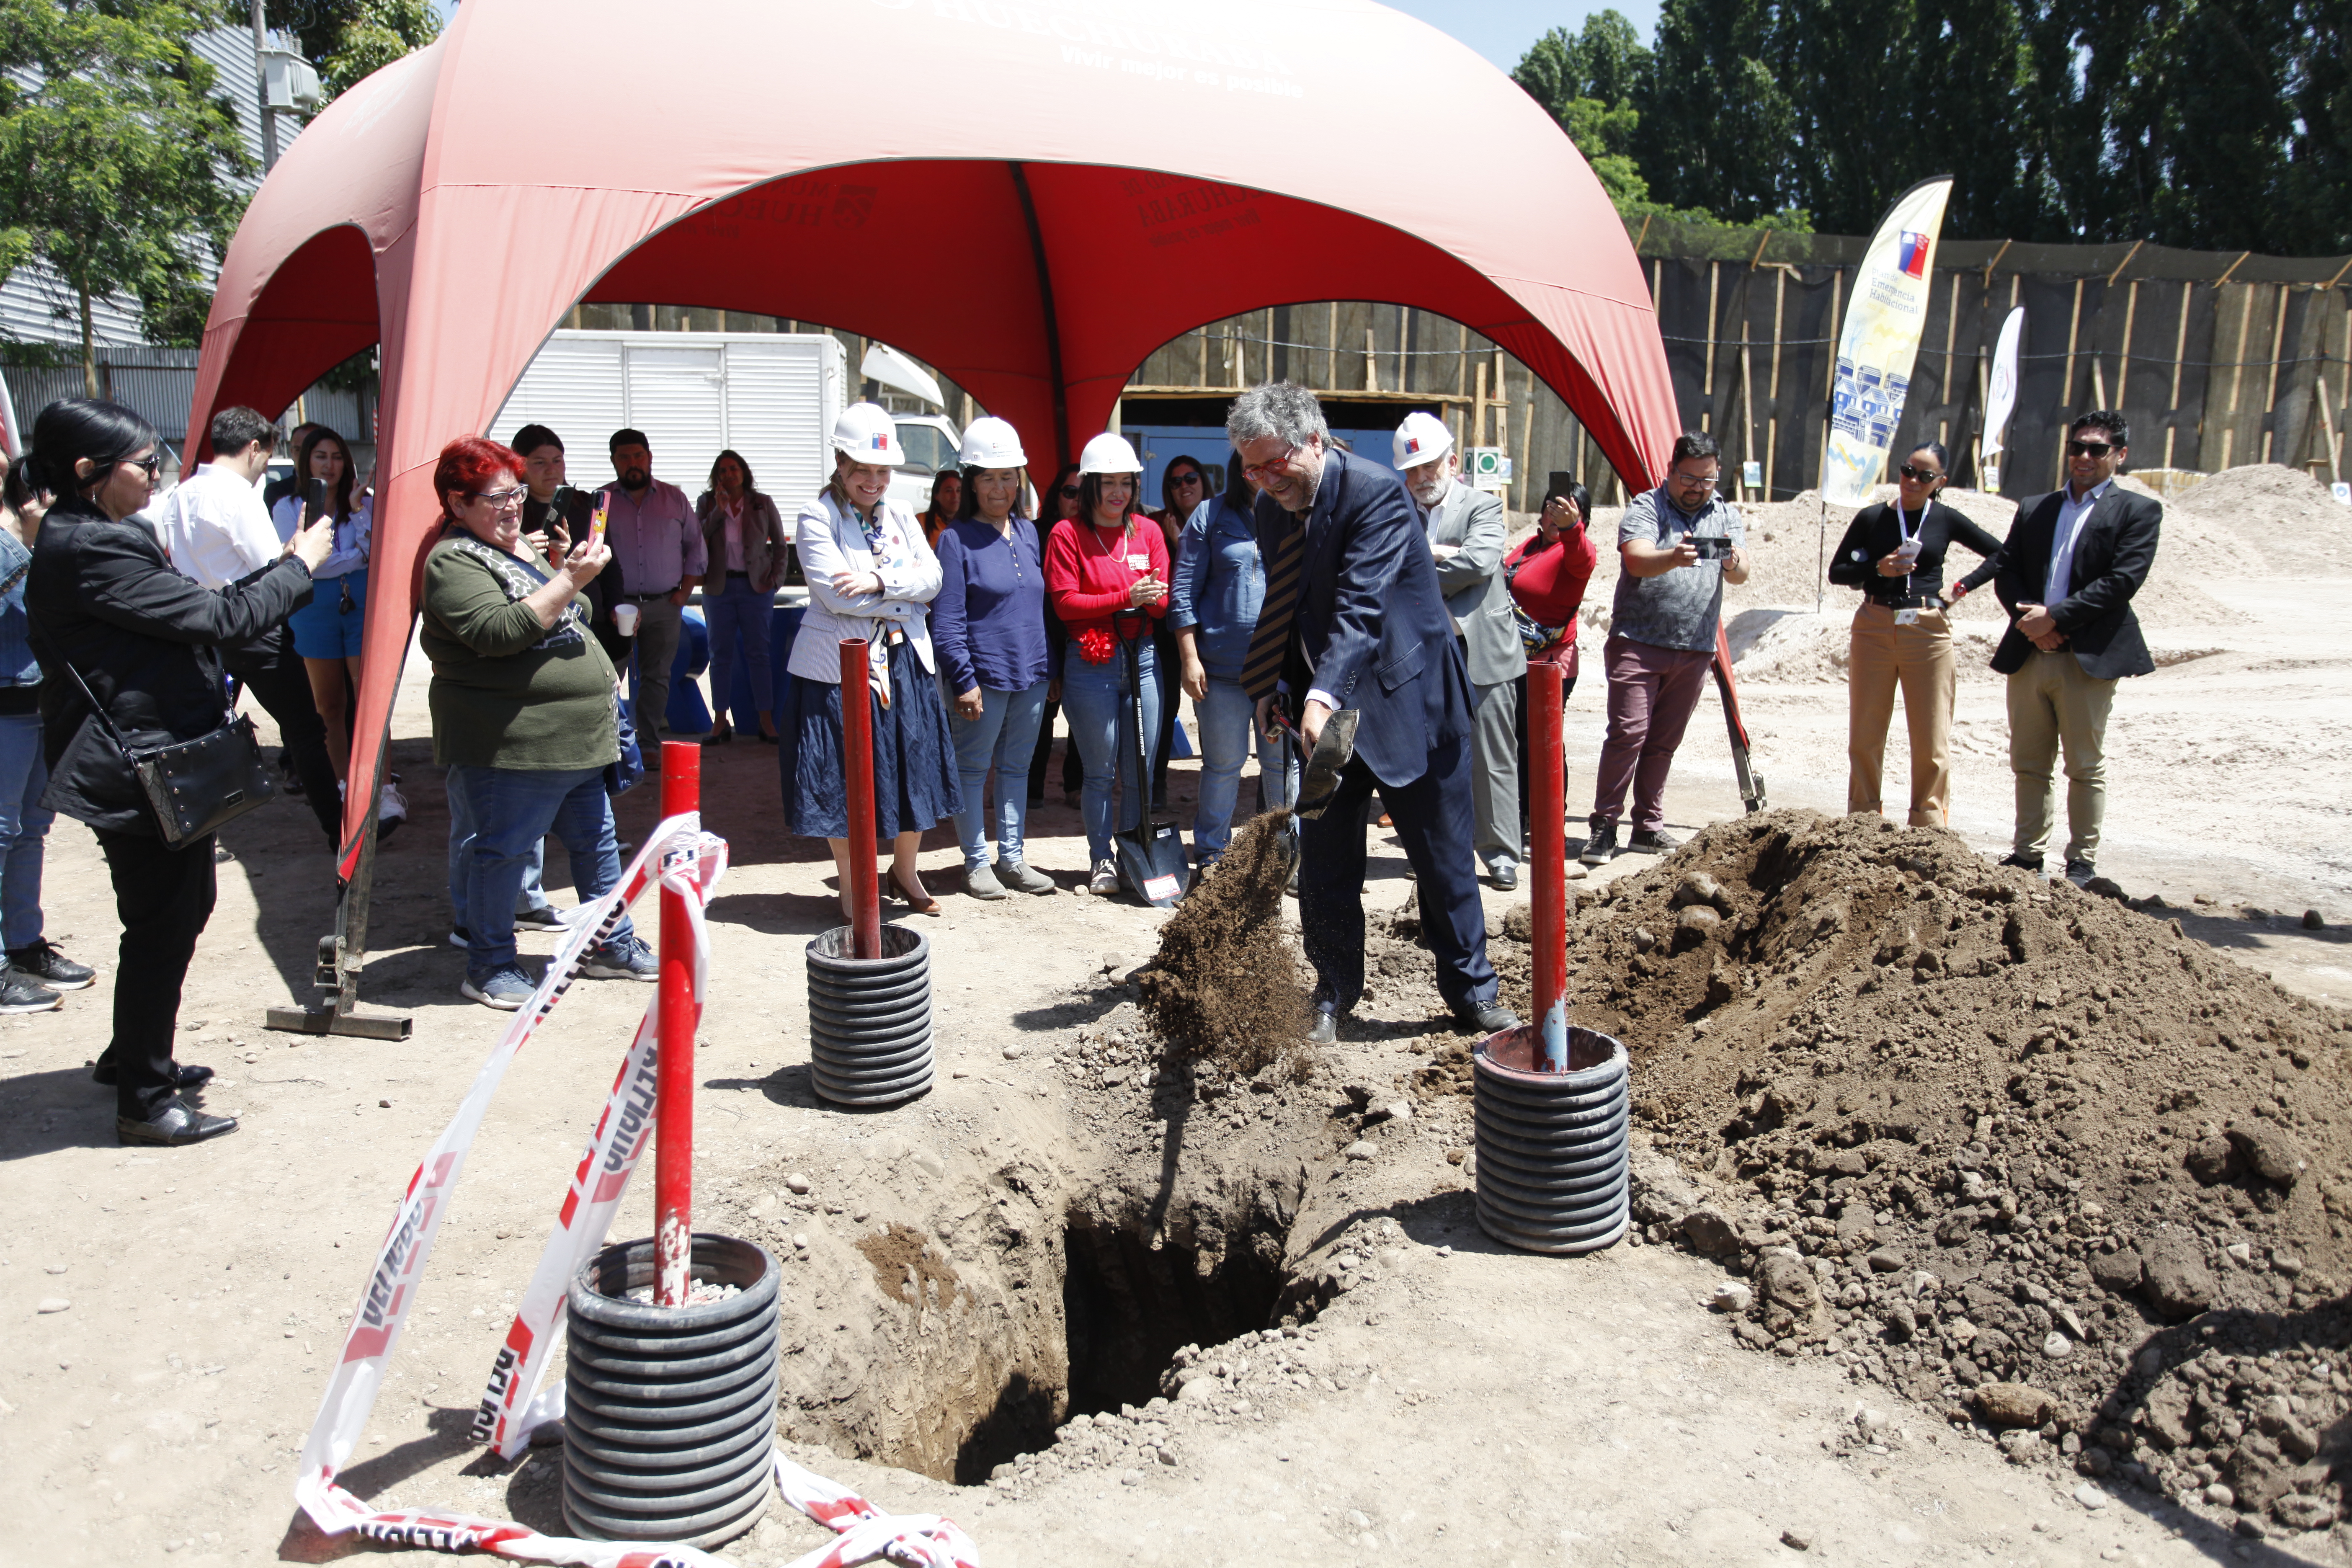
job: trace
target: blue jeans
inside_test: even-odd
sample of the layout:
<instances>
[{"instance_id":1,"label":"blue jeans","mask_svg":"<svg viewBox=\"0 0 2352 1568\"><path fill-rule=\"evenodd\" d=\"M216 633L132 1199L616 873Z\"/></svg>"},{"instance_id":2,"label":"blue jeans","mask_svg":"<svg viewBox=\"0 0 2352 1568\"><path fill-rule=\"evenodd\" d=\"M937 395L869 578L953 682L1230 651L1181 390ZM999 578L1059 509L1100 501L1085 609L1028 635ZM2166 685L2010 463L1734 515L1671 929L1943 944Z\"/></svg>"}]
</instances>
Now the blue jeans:
<instances>
[{"instance_id":1,"label":"blue jeans","mask_svg":"<svg viewBox=\"0 0 2352 1568\"><path fill-rule=\"evenodd\" d=\"M734 650L740 638L755 709L761 716L772 716L774 706L771 666L772 595L756 592L747 577L723 576L723 586L714 595L706 585L701 605L709 641L709 671L714 722L728 724Z\"/></svg>"},{"instance_id":2,"label":"blue jeans","mask_svg":"<svg viewBox=\"0 0 2352 1568\"><path fill-rule=\"evenodd\" d=\"M0 715L0 939L10 951L26 947L43 940L43 917L40 902L46 835L55 815L38 805L47 782L42 721L38 714Z\"/></svg>"},{"instance_id":3,"label":"blue jeans","mask_svg":"<svg viewBox=\"0 0 2352 1568\"><path fill-rule=\"evenodd\" d=\"M475 828L466 871L469 977L478 978L517 959L512 918L530 856L551 831L565 846L580 900L587 903L610 890L619 880L617 841L603 768L541 771L458 765L447 769L453 800L462 791ZM612 937L617 942L635 934L625 915Z\"/></svg>"},{"instance_id":4,"label":"blue jeans","mask_svg":"<svg viewBox=\"0 0 2352 1568\"><path fill-rule=\"evenodd\" d=\"M997 851L1000 858L1015 861L1023 859L1026 806L1026 782L1035 739L1042 721L1048 682L1042 680L1024 691L1005 691L982 687L983 711L979 720L962 720L955 706L956 693L945 691L950 735L955 749L963 806L954 816L967 871L983 868L990 863L983 788L992 767L997 778Z\"/></svg>"},{"instance_id":5,"label":"blue jeans","mask_svg":"<svg viewBox=\"0 0 2352 1568\"><path fill-rule=\"evenodd\" d=\"M1284 747L1266 741L1255 730L1255 703L1237 681L1209 676L1204 698L1194 703L1203 759L1193 832L1196 858L1204 865L1220 858L1229 842L1242 770L1255 744L1259 764L1258 806L1261 811L1290 803L1297 796L1299 761ZM1278 767L1284 775L1278 788L1270 784Z\"/></svg>"},{"instance_id":6,"label":"blue jeans","mask_svg":"<svg viewBox=\"0 0 2352 1568\"><path fill-rule=\"evenodd\" d=\"M1119 790L1117 831L1140 826L1148 783L1139 782L1134 771L1138 762L1132 700L1129 693L1123 651L1101 666L1087 663L1079 654L1074 639L1064 666L1063 710L1082 761L1084 774L1081 808L1092 863L1111 859L1114 827L1112 793L1115 779ZM1153 647L1147 639L1139 647L1144 742L1147 752L1158 736L1160 696Z\"/></svg>"},{"instance_id":7,"label":"blue jeans","mask_svg":"<svg viewBox=\"0 0 2352 1568\"><path fill-rule=\"evenodd\" d=\"M449 826L447 858L447 883L454 927L470 931L467 885L476 824L468 796L458 786L456 768L448 769L445 783ZM518 915L552 907L543 889L543 846L534 843L526 858L525 874L511 912Z\"/></svg>"}]
</instances>

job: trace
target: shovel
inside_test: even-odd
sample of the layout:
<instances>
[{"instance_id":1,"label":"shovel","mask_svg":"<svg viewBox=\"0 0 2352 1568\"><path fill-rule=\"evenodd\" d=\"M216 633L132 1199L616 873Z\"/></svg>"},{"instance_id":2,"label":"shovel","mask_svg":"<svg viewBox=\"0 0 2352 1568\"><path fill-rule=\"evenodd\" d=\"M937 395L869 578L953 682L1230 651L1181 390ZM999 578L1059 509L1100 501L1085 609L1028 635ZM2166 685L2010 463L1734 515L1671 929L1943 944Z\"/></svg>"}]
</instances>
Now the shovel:
<instances>
[{"instance_id":1,"label":"shovel","mask_svg":"<svg viewBox=\"0 0 2352 1568\"><path fill-rule=\"evenodd\" d=\"M1129 610L1113 616L1120 630L1137 741L1138 761L1139 821L1136 828L1114 832L1114 846L1121 875L1139 899L1153 907L1172 908L1183 896L1187 868L1185 853L1180 831L1173 822L1154 819L1150 808L1150 774L1139 674L1139 644L1143 631L1132 638L1123 636L1127 621L1143 622L1143 615Z\"/></svg>"},{"instance_id":2,"label":"shovel","mask_svg":"<svg viewBox=\"0 0 2352 1568\"><path fill-rule=\"evenodd\" d=\"M1360 717L1357 710L1339 710L1330 714L1311 749L1278 707L1273 713L1274 720L1305 758L1294 815L1302 819L1318 819L1338 787L1340 773L1353 758L1353 742Z\"/></svg>"}]
</instances>

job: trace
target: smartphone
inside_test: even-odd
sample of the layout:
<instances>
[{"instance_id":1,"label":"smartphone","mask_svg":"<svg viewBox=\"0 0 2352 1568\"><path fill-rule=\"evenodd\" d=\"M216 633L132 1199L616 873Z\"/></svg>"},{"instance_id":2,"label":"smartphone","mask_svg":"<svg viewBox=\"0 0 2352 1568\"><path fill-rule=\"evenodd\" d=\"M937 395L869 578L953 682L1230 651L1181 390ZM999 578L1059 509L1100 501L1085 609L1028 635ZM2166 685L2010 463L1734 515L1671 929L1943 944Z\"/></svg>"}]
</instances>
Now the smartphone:
<instances>
[{"instance_id":1,"label":"smartphone","mask_svg":"<svg viewBox=\"0 0 2352 1568\"><path fill-rule=\"evenodd\" d=\"M600 496L600 501L593 513L588 543L592 548L604 539L607 522L607 510Z\"/></svg>"}]
</instances>

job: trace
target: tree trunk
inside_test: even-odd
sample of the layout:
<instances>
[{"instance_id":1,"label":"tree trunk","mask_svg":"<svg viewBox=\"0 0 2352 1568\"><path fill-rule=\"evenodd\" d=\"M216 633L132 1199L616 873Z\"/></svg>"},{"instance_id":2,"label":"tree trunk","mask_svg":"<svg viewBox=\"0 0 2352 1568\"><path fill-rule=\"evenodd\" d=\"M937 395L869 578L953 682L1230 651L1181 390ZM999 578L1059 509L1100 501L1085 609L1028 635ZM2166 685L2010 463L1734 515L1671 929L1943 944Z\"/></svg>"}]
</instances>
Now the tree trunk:
<instances>
[{"instance_id":1,"label":"tree trunk","mask_svg":"<svg viewBox=\"0 0 2352 1568\"><path fill-rule=\"evenodd\" d=\"M85 376L86 396L94 400L101 396L95 360L90 295L87 287L79 287L77 290L83 368Z\"/></svg>"}]
</instances>

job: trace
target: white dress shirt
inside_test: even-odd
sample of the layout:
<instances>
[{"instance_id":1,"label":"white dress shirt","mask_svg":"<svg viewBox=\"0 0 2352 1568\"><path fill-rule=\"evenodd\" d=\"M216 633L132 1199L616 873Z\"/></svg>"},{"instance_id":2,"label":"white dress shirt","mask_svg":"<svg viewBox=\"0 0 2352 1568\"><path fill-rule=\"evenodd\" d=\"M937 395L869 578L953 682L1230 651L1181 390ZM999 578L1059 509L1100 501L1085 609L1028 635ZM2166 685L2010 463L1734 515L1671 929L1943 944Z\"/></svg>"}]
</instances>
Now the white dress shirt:
<instances>
[{"instance_id":1,"label":"white dress shirt","mask_svg":"<svg viewBox=\"0 0 2352 1568\"><path fill-rule=\"evenodd\" d=\"M158 538L175 569L208 588L217 590L244 579L280 557L284 549L264 501L260 484L218 464L205 464L159 502L153 518Z\"/></svg>"},{"instance_id":2,"label":"white dress shirt","mask_svg":"<svg viewBox=\"0 0 2352 1568\"><path fill-rule=\"evenodd\" d=\"M2063 493L2061 506L2053 533L2053 550L2042 604L2046 606L2061 603L2072 591L2072 562L2080 530L2102 497L2113 485L2112 478L2094 487L2077 500L2070 485Z\"/></svg>"}]
</instances>

